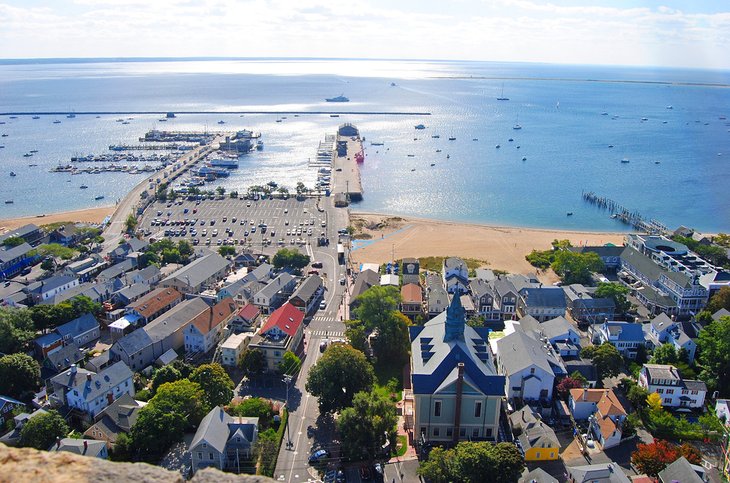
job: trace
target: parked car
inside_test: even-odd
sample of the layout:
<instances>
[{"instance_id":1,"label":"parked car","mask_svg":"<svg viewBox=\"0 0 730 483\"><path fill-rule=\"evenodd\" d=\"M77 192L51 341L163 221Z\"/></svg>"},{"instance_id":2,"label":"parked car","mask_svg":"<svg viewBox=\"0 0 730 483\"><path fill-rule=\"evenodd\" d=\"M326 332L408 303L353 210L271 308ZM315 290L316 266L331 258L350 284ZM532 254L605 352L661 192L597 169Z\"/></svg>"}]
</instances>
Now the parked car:
<instances>
[{"instance_id":1,"label":"parked car","mask_svg":"<svg viewBox=\"0 0 730 483\"><path fill-rule=\"evenodd\" d=\"M321 300L319 305L319 309L322 310L326 308L326 302L325 300Z\"/></svg>"},{"instance_id":2,"label":"parked car","mask_svg":"<svg viewBox=\"0 0 730 483\"><path fill-rule=\"evenodd\" d=\"M321 449L316 451L309 457L308 461L310 465L314 465L320 463L324 460L330 457L330 452L324 449Z\"/></svg>"},{"instance_id":3,"label":"parked car","mask_svg":"<svg viewBox=\"0 0 730 483\"><path fill-rule=\"evenodd\" d=\"M322 268L323 266L322 262L314 262L310 265L314 268Z\"/></svg>"}]
</instances>

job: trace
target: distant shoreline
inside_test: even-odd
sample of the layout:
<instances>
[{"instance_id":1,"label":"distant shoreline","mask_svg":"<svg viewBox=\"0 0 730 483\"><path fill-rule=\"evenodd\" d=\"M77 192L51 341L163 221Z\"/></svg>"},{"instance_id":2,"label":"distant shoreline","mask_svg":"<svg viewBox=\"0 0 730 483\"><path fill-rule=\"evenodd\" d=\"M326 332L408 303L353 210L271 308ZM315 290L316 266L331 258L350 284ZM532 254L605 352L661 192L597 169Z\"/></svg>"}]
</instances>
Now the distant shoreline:
<instances>
[{"instance_id":1,"label":"distant shoreline","mask_svg":"<svg viewBox=\"0 0 730 483\"><path fill-rule=\"evenodd\" d=\"M117 207L113 206L98 207L92 208L51 213L40 215L19 217L4 219L0 219L0 234L16 229L27 224L43 225L62 222L74 222L101 223L107 216L111 216Z\"/></svg>"}]
</instances>

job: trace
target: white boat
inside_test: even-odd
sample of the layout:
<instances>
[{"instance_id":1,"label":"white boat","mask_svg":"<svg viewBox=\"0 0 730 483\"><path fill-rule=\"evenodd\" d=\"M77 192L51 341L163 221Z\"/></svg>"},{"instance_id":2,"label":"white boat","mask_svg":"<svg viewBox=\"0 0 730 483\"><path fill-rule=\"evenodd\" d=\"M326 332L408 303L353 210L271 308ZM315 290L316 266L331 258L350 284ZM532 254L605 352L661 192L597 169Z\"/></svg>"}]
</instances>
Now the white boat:
<instances>
[{"instance_id":1,"label":"white boat","mask_svg":"<svg viewBox=\"0 0 730 483\"><path fill-rule=\"evenodd\" d=\"M521 130L522 128L519 122L518 116L517 116L515 125L513 127L514 130Z\"/></svg>"}]
</instances>

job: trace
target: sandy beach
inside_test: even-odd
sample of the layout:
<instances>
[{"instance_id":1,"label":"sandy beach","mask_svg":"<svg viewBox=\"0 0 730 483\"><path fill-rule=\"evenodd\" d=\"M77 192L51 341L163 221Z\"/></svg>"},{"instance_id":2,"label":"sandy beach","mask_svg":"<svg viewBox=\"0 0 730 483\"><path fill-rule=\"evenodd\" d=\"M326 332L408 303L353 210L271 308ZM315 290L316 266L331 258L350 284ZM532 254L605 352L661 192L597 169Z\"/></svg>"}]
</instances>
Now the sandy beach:
<instances>
[{"instance_id":1,"label":"sandy beach","mask_svg":"<svg viewBox=\"0 0 730 483\"><path fill-rule=\"evenodd\" d=\"M371 240L361 240L355 245L365 245L352 251L352 259L357 263L368 262L383 263L391 260L394 252L395 258L435 256L455 256L485 260L489 268L502 270L512 273L525 273L536 271L525 259L525 255L536 249L541 250L548 249L554 239L569 239L573 245L600 245L608 243L623 244L624 233L566 231L556 230L493 226L423 219L368 213L351 212L351 224L361 233L372 236ZM543 282L552 282L558 280L553 272L538 274Z\"/></svg>"},{"instance_id":2,"label":"sandy beach","mask_svg":"<svg viewBox=\"0 0 730 483\"><path fill-rule=\"evenodd\" d=\"M115 211L115 206L109 206L107 207L94 208L49 214L42 216L32 216L0 220L0 234L1 234L27 224L33 223L39 226L59 222L81 222L98 223L103 221L105 217L110 215Z\"/></svg>"}]
</instances>

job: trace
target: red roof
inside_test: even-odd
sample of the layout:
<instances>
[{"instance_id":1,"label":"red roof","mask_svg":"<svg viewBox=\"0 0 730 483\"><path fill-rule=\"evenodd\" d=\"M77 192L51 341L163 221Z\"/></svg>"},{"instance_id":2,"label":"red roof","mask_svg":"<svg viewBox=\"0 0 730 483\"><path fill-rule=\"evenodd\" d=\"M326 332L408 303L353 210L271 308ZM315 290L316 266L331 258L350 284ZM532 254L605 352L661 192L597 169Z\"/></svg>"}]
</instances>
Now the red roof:
<instances>
[{"instance_id":1,"label":"red roof","mask_svg":"<svg viewBox=\"0 0 730 483\"><path fill-rule=\"evenodd\" d=\"M242 318L248 321L251 321L257 317L260 313L260 309L256 306L250 303L249 303L239 310L237 315Z\"/></svg>"},{"instance_id":2,"label":"red roof","mask_svg":"<svg viewBox=\"0 0 730 483\"><path fill-rule=\"evenodd\" d=\"M291 337L294 337L302 323L304 319L304 313L288 302L274 311L259 332L264 335L275 326L277 327Z\"/></svg>"}]
</instances>

